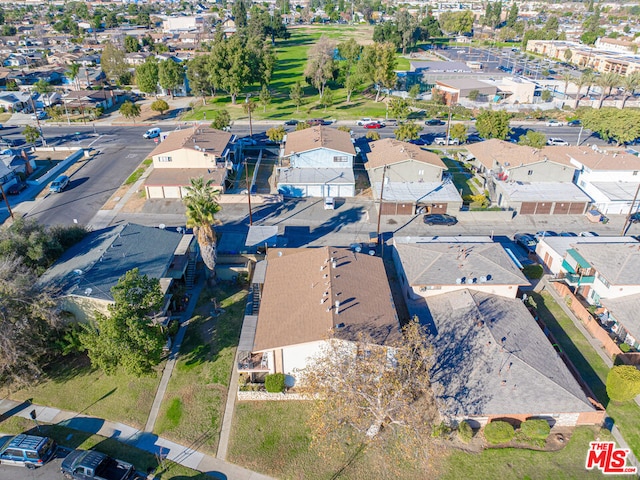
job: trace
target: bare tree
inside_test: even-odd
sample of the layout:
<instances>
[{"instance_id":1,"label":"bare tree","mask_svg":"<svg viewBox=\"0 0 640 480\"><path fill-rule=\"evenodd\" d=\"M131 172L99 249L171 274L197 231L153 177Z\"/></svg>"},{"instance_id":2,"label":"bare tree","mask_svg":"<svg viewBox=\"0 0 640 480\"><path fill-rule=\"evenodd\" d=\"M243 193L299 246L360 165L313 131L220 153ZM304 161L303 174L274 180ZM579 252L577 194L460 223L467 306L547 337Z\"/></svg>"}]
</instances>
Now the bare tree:
<instances>
[{"instance_id":1,"label":"bare tree","mask_svg":"<svg viewBox=\"0 0 640 480\"><path fill-rule=\"evenodd\" d=\"M425 332L415 318L403 330L397 337L381 346L371 337L375 334L360 334L356 342L351 342L331 339L324 350L303 372L301 389L309 394L316 396L315 409L309 421L315 440L337 446L347 438L365 448L370 445L390 442L396 445L400 444L405 458L424 461L430 453L429 440L432 427L438 421L439 416L431 389L429 371L431 364L432 348L427 344Z\"/></svg>"},{"instance_id":2,"label":"bare tree","mask_svg":"<svg viewBox=\"0 0 640 480\"><path fill-rule=\"evenodd\" d=\"M333 76L335 66L334 55L336 43L325 36L322 36L315 45L310 48L308 52L308 61L304 73L305 77L309 78L314 87L316 88L322 97L326 84Z\"/></svg>"}]
</instances>

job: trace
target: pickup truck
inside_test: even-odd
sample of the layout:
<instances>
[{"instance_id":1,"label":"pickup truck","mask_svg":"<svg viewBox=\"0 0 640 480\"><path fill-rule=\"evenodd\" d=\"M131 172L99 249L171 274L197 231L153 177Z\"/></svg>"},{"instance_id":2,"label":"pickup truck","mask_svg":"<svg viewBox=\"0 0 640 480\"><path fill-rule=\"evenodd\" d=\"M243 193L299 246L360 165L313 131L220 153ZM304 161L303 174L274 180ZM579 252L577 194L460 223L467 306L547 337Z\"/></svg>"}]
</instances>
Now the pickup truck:
<instances>
[{"instance_id":1,"label":"pickup truck","mask_svg":"<svg viewBox=\"0 0 640 480\"><path fill-rule=\"evenodd\" d=\"M65 478L73 480L128 480L135 478L135 469L133 465L110 457L102 453L96 451L74 450L64 459L61 465L61 472Z\"/></svg>"}]
</instances>

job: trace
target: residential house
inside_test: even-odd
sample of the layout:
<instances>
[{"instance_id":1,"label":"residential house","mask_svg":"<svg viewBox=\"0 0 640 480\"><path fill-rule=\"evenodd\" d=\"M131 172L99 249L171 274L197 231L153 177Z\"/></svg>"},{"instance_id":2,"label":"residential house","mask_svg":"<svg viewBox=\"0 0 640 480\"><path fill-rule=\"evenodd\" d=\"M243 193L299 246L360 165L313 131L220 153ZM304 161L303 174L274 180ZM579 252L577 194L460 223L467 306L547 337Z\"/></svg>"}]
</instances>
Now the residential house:
<instances>
[{"instance_id":1,"label":"residential house","mask_svg":"<svg viewBox=\"0 0 640 480\"><path fill-rule=\"evenodd\" d=\"M311 128L288 133L284 139L281 154L281 165L277 170L277 190L285 196L294 197L355 197L355 178L353 170L353 162L356 155L356 151L349 133L335 129L322 126L316 126Z\"/></svg>"},{"instance_id":2,"label":"residential house","mask_svg":"<svg viewBox=\"0 0 640 480\"><path fill-rule=\"evenodd\" d=\"M345 341L356 341L362 333L381 346L387 344L399 335L400 327L383 263L380 257L357 253L343 248L323 247L319 248L272 248L267 252L266 260L257 264L252 280L253 310L245 317L238 349L238 370L256 377L268 373L284 373L290 386L294 384L310 360L319 353L330 338Z\"/></svg>"},{"instance_id":3,"label":"residential house","mask_svg":"<svg viewBox=\"0 0 640 480\"><path fill-rule=\"evenodd\" d=\"M3 62L3 66L8 67L21 67L26 66L30 64L30 58L25 55L15 53L11 53Z\"/></svg>"},{"instance_id":4,"label":"residential house","mask_svg":"<svg viewBox=\"0 0 640 480\"><path fill-rule=\"evenodd\" d=\"M393 237L393 258L410 314L417 316L425 326L434 349L434 360L431 377L441 415L452 421L468 420L475 428L497 419L507 420L516 424L530 418L543 418L553 425L601 424L605 412L584 393L521 300L515 297L519 287L529 284L503 246L487 237Z\"/></svg>"},{"instance_id":5,"label":"residential house","mask_svg":"<svg viewBox=\"0 0 640 480\"><path fill-rule=\"evenodd\" d=\"M590 197L573 183L576 167L556 149L561 147L545 147L541 149L518 145L496 139L468 145L469 154L466 159L483 175L492 198L501 207L515 211L521 214L584 214L591 201Z\"/></svg>"},{"instance_id":6,"label":"residential house","mask_svg":"<svg viewBox=\"0 0 640 480\"><path fill-rule=\"evenodd\" d=\"M148 57L152 56L153 54L149 52L145 52L141 51L142 52L130 52L125 55L125 60L127 64L135 67L144 63Z\"/></svg>"},{"instance_id":7,"label":"residential house","mask_svg":"<svg viewBox=\"0 0 640 480\"><path fill-rule=\"evenodd\" d=\"M445 102L448 106L456 104L462 99L469 99L470 92L476 92L484 99L488 99L493 100L498 90L495 85L479 80L471 78L436 80L434 90L444 95Z\"/></svg>"},{"instance_id":8,"label":"residential house","mask_svg":"<svg viewBox=\"0 0 640 480\"><path fill-rule=\"evenodd\" d=\"M91 232L82 240L65 252L59 260L45 272L38 282L41 288L51 291L58 296L61 308L66 311L73 313L77 321L87 321L93 317L95 312L108 313L107 307L115 301L110 290L127 271L138 267L140 274L159 280L162 291L165 295L165 303L157 321L166 322L165 314L171 307L170 287L174 281L181 281L188 285L192 282L195 274L195 261L196 243L193 236L157 228L126 223Z\"/></svg>"},{"instance_id":9,"label":"residential house","mask_svg":"<svg viewBox=\"0 0 640 480\"><path fill-rule=\"evenodd\" d=\"M118 91L102 89L103 90L77 90L66 93L62 98L63 103L70 109L77 109L84 110L94 108L101 108L105 110L114 106L119 102L119 95Z\"/></svg>"},{"instance_id":10,"label":"residential house","mask_svg":"<svg viewBox=\"0 0 640 480\"><path fill-rule=\"evenodd\" d=\"M602 149L594 144L593 147L554 147L554 156L564 156L575 169L575 183L593 200L593 204L602 214L627 214L631 211L636 211L640 203L640 198L633 204L634 198L640 184L640 158L627 152L623 149Z\"/></svg>"},{"instance_id":11,"label":"residential house","mask_svg":"<svg viewBox=\"0 0 640 480\"><path fill-rule=\"evenodd\" d=\"M206 180L212 180L214 186L223 194L225 190L225 183L229 170L233 167L230 159L231 147L235 137L229 133L208 127L194 125L195 127L171 132L150 154L154 167L152 172L145 181L145 187L148 198L182 198L184 194L184 187L189 186L191 178L202 177Z\"/></svg>"},{"instance_id":12,"label":"residential house","mask_svg":"<svg viewBox=\"0 0 640 480\"><path fill-rule=\"evenodd\" d=\"M19 111L27 107L30 103L30 92L10 91L5 92L0 92L0 107L1 107L8 111L15 112Z\"/></svg>"},{"instance_id":13,"label":"residential house","mask_svg":"<svg viewBox=\"0 0 640 480\"><path fill-rule=\"evenodd\" d=\"M450 177L445 174L447 168L438 155L422 149L418 146L388 138L369 143L370 151L366 155L367 160L365 164L373 190L374 198L379 200L382 191L384 198L379 207L384 215L412 215L418 213L436 213L457 212L462 204L462 200ZM384 178L384 189L382 186Z\"/></svg>"}]
</instances>

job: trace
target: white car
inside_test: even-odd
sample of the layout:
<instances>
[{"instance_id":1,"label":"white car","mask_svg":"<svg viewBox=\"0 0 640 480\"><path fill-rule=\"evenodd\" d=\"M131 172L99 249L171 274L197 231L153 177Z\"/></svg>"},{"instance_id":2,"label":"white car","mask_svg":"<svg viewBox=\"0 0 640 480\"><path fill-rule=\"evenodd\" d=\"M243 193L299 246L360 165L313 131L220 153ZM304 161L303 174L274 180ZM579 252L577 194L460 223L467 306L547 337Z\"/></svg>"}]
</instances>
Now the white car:
<instances>
[{"instance_id":1,"label":"white car","mask_svg":"<svg viewBox=\"0 0 640 480\"><path fill-rule=\"evenodd\" d=\"M363 126L367 124L376 122L376 120L371 118L366 117L357 121L357 125L359 126Z\"/></svg>"},{"instance_id":2,"label":"white car","mask_svg":"<svg viewBox=\"0 0 640 480\"><path fill-rule=\"evenodd\" d=\"M551 146L569 146L568 142L560 138L550 138L547 140L547 144Z\"/></svg>"},{"instance_id":3,"label":"white car","mask_svg":"<svg viewBox=\"0 0 640 480\"><path fill-rule=\"evenodd\" d=\"M564 126L564 123L554 119L550 119L545 122L545 125L549 127L557 127Z\"/></svg>"},{"instance_id":4,"label":"white car","mask_svg":"<svg viewBox=\"0 0 640 480\"><path fill-rule=\"evenodd\" d=\"M447 144L446 139L445 137L438 137L434 139L434 144L439 145L445 145ZM450 138L448 142L448 145L459 145L459 139L455 138Z\"/></svg>"}]
</instances>

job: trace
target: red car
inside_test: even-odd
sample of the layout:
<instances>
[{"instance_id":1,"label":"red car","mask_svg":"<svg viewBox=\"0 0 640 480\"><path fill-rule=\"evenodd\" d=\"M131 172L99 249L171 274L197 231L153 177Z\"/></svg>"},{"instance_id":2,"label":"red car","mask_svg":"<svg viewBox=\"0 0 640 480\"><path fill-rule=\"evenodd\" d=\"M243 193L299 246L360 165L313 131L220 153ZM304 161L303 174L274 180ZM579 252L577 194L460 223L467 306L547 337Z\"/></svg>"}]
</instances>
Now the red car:
<instances>
[{"instance_id":1,"label":"red car","mask_svg":"<svg viewBox=\"0 0 640 480\"><path fill-rule=\"evenodd\" d=\"M377 129L382 128L383 125L380 123L376 122L372 122L364 125L364 128L367 129Z\"/></svg>"}]
</instances>

